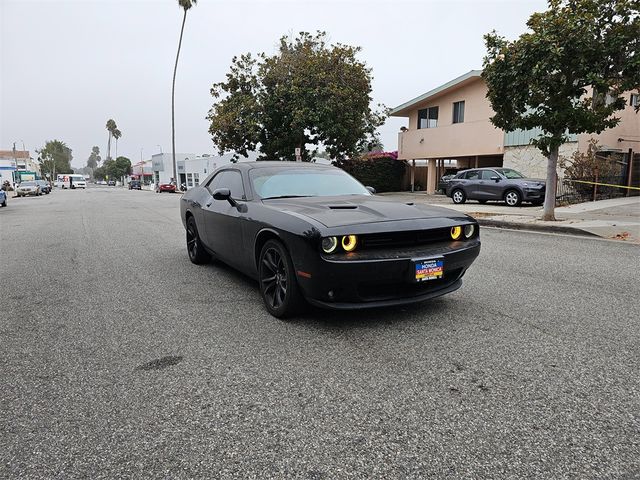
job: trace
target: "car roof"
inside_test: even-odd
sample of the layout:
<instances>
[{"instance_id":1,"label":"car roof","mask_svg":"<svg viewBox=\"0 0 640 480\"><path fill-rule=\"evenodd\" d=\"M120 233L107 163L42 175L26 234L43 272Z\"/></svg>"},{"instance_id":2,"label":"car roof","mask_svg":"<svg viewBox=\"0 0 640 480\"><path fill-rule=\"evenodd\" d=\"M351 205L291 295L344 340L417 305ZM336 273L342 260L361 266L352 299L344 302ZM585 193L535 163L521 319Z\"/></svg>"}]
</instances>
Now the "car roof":
<instances>
[{"instance_id":1,"label":"car roof","mask_svg":"<svg viewBox=\"0 0 640 480\"><path fill-rule=\"evenodd\" d=\"M223 166L218 170L227 169L237 169L245 171L258 168L301 168L324 169L333 169L337 168L331 165L319 164L308 162L278 161L254 161L252 162L240 162L233 164Z\"/></svg>"}]
</instances>

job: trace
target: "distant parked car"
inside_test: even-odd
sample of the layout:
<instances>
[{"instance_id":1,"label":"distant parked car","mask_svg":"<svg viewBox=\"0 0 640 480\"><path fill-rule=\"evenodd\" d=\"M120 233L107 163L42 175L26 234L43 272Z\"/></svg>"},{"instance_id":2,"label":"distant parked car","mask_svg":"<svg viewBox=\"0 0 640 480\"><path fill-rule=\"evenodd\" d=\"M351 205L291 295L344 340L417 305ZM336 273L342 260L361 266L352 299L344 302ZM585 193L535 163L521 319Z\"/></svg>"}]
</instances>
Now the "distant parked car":
<instances>
[{"instance_id":1,"label":"distant parked car","mask_svg":"<svg viewBox=\"0 0 640 480\"><path fill-rule=\"evenodd\" d=\"M4 190L0 190L0 206L5 207L7 206L7 195L5 191Z\"/></svg>"},{"instance_id":2,"label":"distant parked car","mask_svg":"<svg viewBox=\"0 0 640 480\"><path fill-rule=\"evenodd\" d=\"M16 194L20 197L29 195L38 196L42 194L40 186L34 181L25 181L20 183L16 189Z\"/></svg>"},{"instance_id":3,"label":"distant parked car","mask_svg":"<svg viewBox=\"0 0 640 480\"><path fill-rule=\"evenodd\" d=\"M440 179L438 185L438 191L445 195L446 192L446 188L450 180L455 177L455 174L449 174L447 175L443 175Z\"/></svg>"},{"instance_id":4,"label":"distant parked car","mask_svg":"<svg viewBox=\"0 0 640 480\"><path fill-rule=\"evenodd\" d=\"M41 192L45 194L49 194L51 191L51 184L48 182L44 180L36 180L35 182L40 186Z\"/></svg>"},{"instance_id":5,"label":"distant parked car","mask_svg":"<svg viewBox=\"0 0 640 480\"><path fill-rule=\"evenodd\" d=\"M157 187L156 188L156 193L167 192L175 193L176 191L176 186L175 182L171 182L167 183L159 183Z\"/></svg>"},{"instance_id":6,"label":"distant parked car","mask_svg":"<svg viewBox=\"0 0 640 480\"><path fill-rule=\"evenodd\" d=\"M116 186L116 181L114 180L109 180L107 183L108 186Z\"/></svg>"},{"instance_id":7,"label":"distant parked car","mask_svg":"<svg viewBox=\"0 0 640 480\"><path fill-rule=\"evenodd\" d=\"M545 192L545 180L527 178L515 170L507 168L478 168L459 172L454 178L449 181L447 188L447 196L451 197L454 204L461 204L468 200L478 200L481 204L491 200L504 201L510 206L517 207L523 202L529 202L535 205L540 205L544 202Z\"/></svg>"},{"instance_id":8,"label":"distant parked car","mask_svg":"<svg viewBox=\"0 0 640 480\"><path fill-rule=\"evenodd\" d=\"M129 183L129 190L130 190L134 189L141 190L141 185L140 181L135 180L130 182Z\"/></svg>"}]
</instances>

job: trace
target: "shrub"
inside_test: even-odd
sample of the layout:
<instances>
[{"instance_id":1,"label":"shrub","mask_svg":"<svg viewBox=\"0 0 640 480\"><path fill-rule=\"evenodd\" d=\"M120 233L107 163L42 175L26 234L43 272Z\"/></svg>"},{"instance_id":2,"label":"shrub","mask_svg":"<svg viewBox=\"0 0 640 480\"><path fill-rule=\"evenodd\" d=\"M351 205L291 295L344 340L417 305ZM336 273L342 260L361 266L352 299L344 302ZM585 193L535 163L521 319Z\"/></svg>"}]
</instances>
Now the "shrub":
<instances>
[{"instance_id":1,"label":"shrub","mask_svg":"<svg viewBox=\"0 0 640 480\"><path fill-rule=\"evenodd\" d=\"M363 184L375 188L377 192L400 191L401 189L406 167L406 162L397 160L397 152L376 152L357 159L335 161L333 164L342 169L357 179Z\"/></svg>"}]
</instances>

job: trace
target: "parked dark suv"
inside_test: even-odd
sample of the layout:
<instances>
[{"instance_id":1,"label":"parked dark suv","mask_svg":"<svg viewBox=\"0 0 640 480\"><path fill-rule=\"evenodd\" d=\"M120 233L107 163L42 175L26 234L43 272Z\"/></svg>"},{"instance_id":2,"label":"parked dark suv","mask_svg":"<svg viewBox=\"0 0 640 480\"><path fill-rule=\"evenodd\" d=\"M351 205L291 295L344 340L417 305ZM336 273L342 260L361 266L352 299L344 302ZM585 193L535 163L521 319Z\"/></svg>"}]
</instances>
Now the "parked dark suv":
<instances>
[{"instance_id":1,"label":"parked dark suv","mask_svg":"<svg viewBox=\"0 0 640 480\"><path fill-rule=\"evenodd\" d=\"M535 205L540 205L544 202L545 190L545 180L526 178L515 170L507 168L478 168L460 172L448 182L446 195L452 198L454 203L461 204L468 200L478 200L481 204L490 200L499 201L504 201L510 206L518 206L523 202L529 202Z\"/></svg>"},{"instance_id":2,"label":"parked dark suv","mask_svg":"<svg viewBox=\"0 0 640 480\"><path fill-rule=\"evenodd\" d=\"M134 189L141 190L141 185L140 181L134 180L130 182L129 183L129 188L130 190Z\"/></svg>"}]
</instances>

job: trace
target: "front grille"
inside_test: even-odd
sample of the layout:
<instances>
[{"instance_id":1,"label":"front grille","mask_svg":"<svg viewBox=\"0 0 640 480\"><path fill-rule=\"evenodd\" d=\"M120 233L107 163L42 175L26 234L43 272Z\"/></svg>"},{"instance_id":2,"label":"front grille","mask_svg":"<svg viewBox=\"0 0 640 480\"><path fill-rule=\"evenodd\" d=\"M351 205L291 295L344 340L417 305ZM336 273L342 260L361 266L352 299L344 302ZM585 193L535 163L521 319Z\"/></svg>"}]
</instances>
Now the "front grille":
<instances>
[{"instance_id":1,"label":"front grille","mask_svg":"<svg viewBox=\"0 0 640 480\"><path fill-rule=\"evenodd\" d=\"M360 249L369 249L393 247L402 247L420 245L451 240L450 233L450 228L440 228L436 229L411 231L391 232L359 235Z\"/></svg>"}]
</instances>

